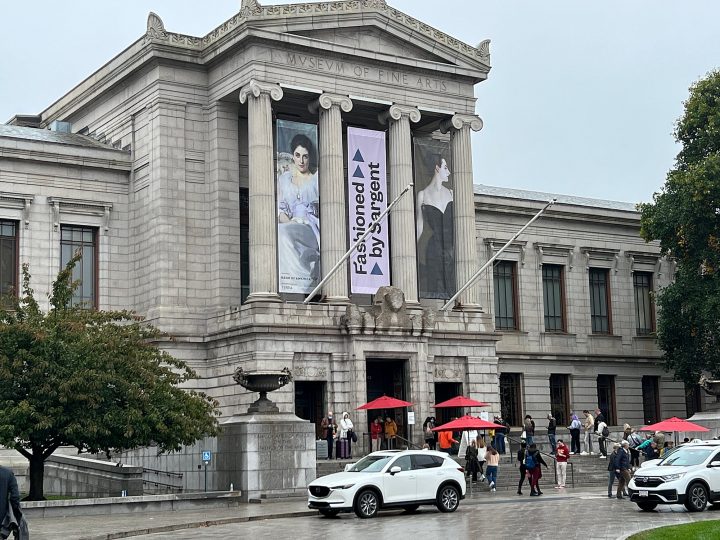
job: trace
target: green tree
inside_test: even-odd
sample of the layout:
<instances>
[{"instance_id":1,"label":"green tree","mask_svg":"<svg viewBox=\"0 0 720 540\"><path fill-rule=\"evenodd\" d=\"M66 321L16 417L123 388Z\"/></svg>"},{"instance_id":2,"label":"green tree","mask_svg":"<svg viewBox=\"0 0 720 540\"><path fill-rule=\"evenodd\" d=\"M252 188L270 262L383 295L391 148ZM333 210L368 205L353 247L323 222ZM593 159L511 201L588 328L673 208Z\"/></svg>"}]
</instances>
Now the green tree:
<instances>
[{"instance_id":1,"label":"green tree","mask_svg":"<svg viewBox=\"0 0 720 540\"><path fill-rule=\"evenodd\" d=\"M177 386L197 376L187 365L156 346L157 342L168 338L129 311L97 311L73 305L72 294L78 283L72 281L72 269L80 258L77 254L58 275L49 296L50 311L43 313L33 296L27 264L23 266L22 295L12 300L13 309L0 313L0 444L16 449L29 460L30 478L29 500L43 500L44 461L60 446L74 446L83 451L110 453L150 445L157 445L159 452L168 452L193 443L203 437L217 435L217 402L203 393L184 390Z\"/></svg>"},{"instance_id":2,"label":"green tree","mask_svg":"<svg viewBox=\"0 0 720 540\"><path fill-rule=\"evenodd\" d=\"M676 259L677 269L673 283L656 294L660 315L657 329L659 345L664 352L666 367L687 384L696 384L703 371L720 378L720 343L717 338L720 327L720 71L713 71L690 87L690 95L684 105L684 114L676 124L675 137L682 147L661 191L654 194L653 203L639 205L641 215L641 234L647 241L659 240L663 251Z\"/></svg>"}]
</instances>

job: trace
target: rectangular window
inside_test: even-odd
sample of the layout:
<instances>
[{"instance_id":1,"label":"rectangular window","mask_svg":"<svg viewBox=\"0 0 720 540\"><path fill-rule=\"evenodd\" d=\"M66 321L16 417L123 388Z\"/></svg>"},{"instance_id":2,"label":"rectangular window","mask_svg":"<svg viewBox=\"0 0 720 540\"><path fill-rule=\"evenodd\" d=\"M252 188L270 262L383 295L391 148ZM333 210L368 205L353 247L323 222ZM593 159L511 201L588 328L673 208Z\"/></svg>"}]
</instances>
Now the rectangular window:
<instances>
[{"instance_id":1,"label":"rectangular window","mask_svg":"<svg viewBox=\"0 0 720 540\"><path fill-rule=\"evenodd\" d=\"M646 425L656 423L660 421L659 390L659 377L655 376L642 376L642 394L643 402L644 422Z\"/></svg>"},{"instance_id":2,"label":"rectangular window","mask_svg":"<svg viewBox=\"0 0 720 540\"><path fill-rule=\"evenodd\" d=\"M694 415L694 414L703 410L703 392L701 388L698 384L688 387L686 383L685 387L686 405L686 417L689 418Z\"/></svg>"},{"instance_id":3,"label":"rectangular window","mask_svg":"<svg viewBox=\"0 0 720 540\"><path fill-rule=\"evenodd\" d=\"M501 412L502 417L506 422L512 426L522 426L521 390L521 377L519 373L502 373L499 377Z\"/></svg>"},{"instance_id":4,"label":"rectangular window","mask_svg":"<svg viewBox=\"0 0 720 540\"><path fill-rule=\"evenodd\" d=\"M516 265L514 262L500 261L494 267L493 273L494 287L495 317L495 325L497 330L517 330L519 327L517 321Z\"/></svg>"},{"instance_id":5,"label":"rectangular window","mask_svg":"<svg viewBox=\"0 0 720 540\"><path fill-rule=\"evenodd\" d=\"M566 328L565 323L563 282L563 266L555 265L543 264L542 271L544 310L545 332L564 332Z\"/></svg>"},{"instance_id":6,"label":"rectangular window","mask_svg":"<svg viewBox=\"0 0 720 540\"><path fill-rule=\"evenodd\" d=\"M617 425L617 419L615 385L615 375L597 375L597 388L598 406L605 416L606 422L609 426L613 425Z\"/></svg>"},{"instance_id":7,"label":"rectangular window","mask_svg":"<svg viewBox=\"0 0 720 540\"><path fill-rule=\"evenodd\" d=\"M636 320L636 331L639 336L652 334L655 330L654 311L651 296L653 284L652 272L639 272L637 271L633 273L633 279L635 300Z\"/></svg>"},{"instance_id":8,"label":"rectangular window","mask_svg":"<svg viewBox=\"0 0 720 540\"><path fill-rule=\"evenodd\" d=\"M590 306L591 308L591 328L593 334L612 334L609 283L609 271L606 269L590 268L589 273Z\"/></svg>"},{"instance_id":9,"label":"rectangular window","mask_svg":"<svg viewBox=\"0 0 720 540\"><path fill-rule=\"evenodd\" d=\"M97 308L98 287L97 264L97 229L93 227L70 225L61 225L61 267L63 269L76 252L81 252L81 258L77 263L73 271L72 279L81 282L73 294L72 305L81 305L87 308Z\"/></svg>"},{"instance_id":10,"label":"rectangular window","mask_svg":"<svg viewBox=\"0 0 720 540\"><path fill-rule=\"evenodd\" d=\"M250 284L249 281L249 270L250 266L249 261L249 190L246 188L240 188L239 193L240 240L240 265L241 301L243 304L249 295Z\"/></svg>"},{"instance_id":11,"label":"rectangular window","mask_svg":"<svg viewBox=\"0 0 720 540\"><path fill-rule=\"evenodd\" d=\"M570 401L569 396L569 376L565 374L551 374L549 379L550 389L551 411L556 420L558 426L569 425L569 405Z\"/></svg>"},{"instance_id":12,"label":"rectangular window","mask_svg":"<svg viewBox=\"0 0 720 540\"><path fill-rule=\"evenodd\" d=\"M17 294L19 282L18 273L18 231L17 222L6 220L0 220L0 302L6 295Z\"/></svg>"}]
</instances>

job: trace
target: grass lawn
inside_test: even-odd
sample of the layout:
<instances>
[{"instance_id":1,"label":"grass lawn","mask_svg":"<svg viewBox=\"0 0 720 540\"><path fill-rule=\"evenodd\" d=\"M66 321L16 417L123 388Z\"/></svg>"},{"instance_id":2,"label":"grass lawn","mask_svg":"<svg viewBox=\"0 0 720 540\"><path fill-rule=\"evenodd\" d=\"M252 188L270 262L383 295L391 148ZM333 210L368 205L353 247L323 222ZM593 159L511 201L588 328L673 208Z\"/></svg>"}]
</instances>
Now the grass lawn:
<instances>
[{"instance_id":1,"label":"grass lawn","mask_svg":"<svg viewBox=\"0 0 720 540\"><path fill-rule=\"evenodd\" d=\"M720 538L720 520L713 520L674 526L668 526L654 529L633 535L627 540L675 540L679 539L686 540L715 540Z\"/></svg>"}]
</instances>

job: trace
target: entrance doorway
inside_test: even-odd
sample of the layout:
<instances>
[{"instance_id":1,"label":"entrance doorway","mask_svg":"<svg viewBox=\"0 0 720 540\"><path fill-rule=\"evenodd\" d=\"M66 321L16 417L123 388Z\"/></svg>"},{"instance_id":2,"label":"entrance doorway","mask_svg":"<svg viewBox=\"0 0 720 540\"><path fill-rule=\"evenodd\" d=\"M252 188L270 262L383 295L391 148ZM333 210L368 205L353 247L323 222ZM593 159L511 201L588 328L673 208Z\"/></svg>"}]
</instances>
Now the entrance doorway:
<instances>
[{"instance_id":1,"label":"entrance doorway","mask_svg":"<svg viewBox=\"0 0 720 540\"><path fill-rule=\"evenodd\" d=\"M408 401L407 396L408 392L406 387L405 360L372 359L368 359L366 365L366 378L367 398L368 402L384 395ZM408 435L406 417L407 408L399 408L384 410L373 410L367 411L368 427L378 415L384 420L388 416L394 419L398 427L398 436L407 439Z\"/></svg>"},{"instance_id":2,"label":"entrance doorway","mask_svg":"<svg viewBox=\"0 0 720 540\"><path fill-rule=\"evenodd\" d=\"M308 420L315 425L316 438L320 438L320 424L325 413L325 382L307 381L295 381L295 415L302 419Z\"/></svg>"},{"instance_id":3,"label":"entrance doorway","mask_svg":"<svg viewBox=\"0 0 720 540\"><path fill-rule=\"evenodd\" d=\"M462 395L462 383L448 382L434 384L435 396L435 402L440 403L455 397ZM449 422L452 417L460 418L463 414L463 409L458 407L459 408L441 408L435 409L436 425L440 425Z\"/></svg>"}]
</instances>

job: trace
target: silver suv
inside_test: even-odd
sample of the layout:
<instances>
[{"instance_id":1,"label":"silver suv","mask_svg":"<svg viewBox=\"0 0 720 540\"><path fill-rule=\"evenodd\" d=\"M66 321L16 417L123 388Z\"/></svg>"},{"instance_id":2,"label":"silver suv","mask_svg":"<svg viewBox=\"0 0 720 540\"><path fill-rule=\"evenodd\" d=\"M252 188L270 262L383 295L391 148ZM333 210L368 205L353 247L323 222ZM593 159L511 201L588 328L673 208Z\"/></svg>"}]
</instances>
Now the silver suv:
<instances>
[{"instance_id":1,"label":"silver suv","mask_svg":"<svg viewBox=\"0 0 720 540\"><path fill-rule=\"evenodd\" d=\"M697 512L704 510L708 504L720 504L720 440L684 444L656 463L636 470L628 486L631 501L637 504L643 511L650 511L656 508L658 504L684 504L688 511Z\"/></svg>"}]
</instances>

